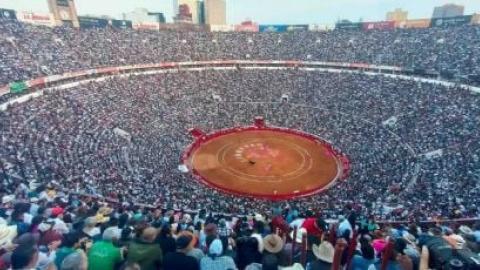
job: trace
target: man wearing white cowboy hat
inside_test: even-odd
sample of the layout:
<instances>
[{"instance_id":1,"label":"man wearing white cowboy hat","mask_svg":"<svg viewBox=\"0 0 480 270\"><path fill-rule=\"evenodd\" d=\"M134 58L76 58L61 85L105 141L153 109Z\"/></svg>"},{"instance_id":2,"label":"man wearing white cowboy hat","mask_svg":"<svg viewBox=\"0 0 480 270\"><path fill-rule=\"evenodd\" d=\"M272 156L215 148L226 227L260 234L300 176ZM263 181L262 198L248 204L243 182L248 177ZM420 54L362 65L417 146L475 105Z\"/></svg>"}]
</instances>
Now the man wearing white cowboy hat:
<instances>
[{"instance_id":1,"label":"man wearing white cowboy hat","mask_svg":"<svg viewBox=\"0 0 480 270\"><path fill-rule=\"evenodd\" d=\"M317 245L313 244L312 247L313 254L315 255L316 259L308 264L306 269L309 270L330 270L332 266L335 250L332 244L327 241L323 241L320 245Z\"/></svg>"},{"instance_id":2,"label":"man wearing white cowboy hat","mask_svg":"<svg viewBox=\"0 0 480 270\"><path fill-rule=\"evenodd\" d=\"M281 237L276 234L271 234L266 236L263 240L264 252L263 251L264 256L270 254L274 254L278 259L279 265L282 266L287 266L288 264L288 256L287 252L284 248L284 241Z\"/></svg>"}]
</instances>

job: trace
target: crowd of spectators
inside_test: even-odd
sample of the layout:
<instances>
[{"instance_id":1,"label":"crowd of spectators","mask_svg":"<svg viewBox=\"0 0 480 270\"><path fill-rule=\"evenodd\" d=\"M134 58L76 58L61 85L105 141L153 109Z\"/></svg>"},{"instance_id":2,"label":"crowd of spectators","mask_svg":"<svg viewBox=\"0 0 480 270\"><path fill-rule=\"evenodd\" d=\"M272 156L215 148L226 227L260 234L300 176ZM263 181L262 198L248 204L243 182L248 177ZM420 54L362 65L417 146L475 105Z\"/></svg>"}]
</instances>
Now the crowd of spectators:
<instances>
[{"instance_id":1,"label":"crowd of spectators","mask_svg":"<svg viewBox=\"0 0 480 270\"><path fill-rule=\"evenodd\" d=\"M26 185L53 180L74 192L103 195L121 201L154 205L169 209L198 209L203 207L215 212L243 214L266 213L272 204L268 201L232 196L216 191L194 180L191 175L178 170L182 154L193 140L186 130L193 127L209 132L228 127L251 125L255 116L263 116L269 125L298 129L318 136L330 142L348 156L351 162L351 173L346 181L340 181L322 194L284 202L282 207L321 209L326 218L336 218L342 204L353 203L364 214L387 220L479 217L479 162L478 133L480 109L477 95L464 89L382 76L297 70L235 70L184 71L110 79L83 84L64 91L52 91L22 104L15 104L0 114L2 147L0 154L5 193L13 191L20 182ZM281 102L281 95L289 95L289 102ZM213 100L212 95L220 96L221 101ZM118 129L129 135L122 136Z\"/></svg>"},{"instance_id":2,"label":"crowd of spectators","mask_svg":"<svg viewBox=\"0 0 480 270\"><path fill-rule=\"evenodd\" d=\"M314 32L308 31L284 33L208 32L140 31L111 29L74 29L67 27L52 28L25 24L15 21L1 20L0 25L0 86L12 81L102 66L116 66L129 64L150 63L165 61L214 60L220 59L307 60L313 60L391 65L411 69L439 72L449 79L465 79L465 75L480 75L480 50L477 45L480 41L480 27L471 25L451 28L402 29L378 31L344 31Z\"/></svg>"},{"instance_id":3,"label":"crowd of spectators","mask_svg":"<svg viewBox=\"0 0 480 270\"><path fill-rule=\"evenodd\" d=\"M356 269L428 269L472 269L480 240L480 225L466 226L457 224L421 226L420 220L436 220L442 218L478 218L480 214L480 146L479 142L480 110L479 96L463 88L360 73L331 73L298 69L276 70L239 68L230 70L174 71L150 75L131 75L84 83L67 90L52 90L24 103L12 105L0 113L0 255L0 269L229 269L329 269L336 263ZM11 21L0 21L0 83L92 67L155 62L167 60L243 59L302 59L378 63L438 70L452 70L457 74L478 74L478 26L457 27L452 31L437 29L355 32L267 34L262 33L146 32L106 29L80 30L31 26ZM349 156L352 174L321 194L274 204L269 201L229 195L207 187L177 169L183 151L192 141L186 130L195 126L207 132L223 128L251 124L255 116L263 116L269 125L293 128L320 136ZM378 224L378 220L405 221L396 225ZM288 102L280 100L282 95L288 95Z\"/></svg>"},{"instance_id":4,"label":"crowd of spectators","mask_svg":"<svg viewBox=\"0 0 480 270\"><path fill-rule=\"evenodd\" d=\"M0 208L0 269L75 270L99 269L172 270L233 270L237 269L254 270L304 270L352 269L357 270L388 269L396 270L431 269L479 269L480 262L480 223L469 224L413 223L384 224L378 223L373 216L364 217L350 204L338 209L341 214L335 222L328 222L321 213L313 210L299 211L295 208L281 209L274 205L268 213L243 216L215 214L204 209L194 213L143 207L125 202L112 204L90 196L81 196L62 192L53 182L33 188L20 185L15 193L2 197Z\"/></svg>"}]
</instances>

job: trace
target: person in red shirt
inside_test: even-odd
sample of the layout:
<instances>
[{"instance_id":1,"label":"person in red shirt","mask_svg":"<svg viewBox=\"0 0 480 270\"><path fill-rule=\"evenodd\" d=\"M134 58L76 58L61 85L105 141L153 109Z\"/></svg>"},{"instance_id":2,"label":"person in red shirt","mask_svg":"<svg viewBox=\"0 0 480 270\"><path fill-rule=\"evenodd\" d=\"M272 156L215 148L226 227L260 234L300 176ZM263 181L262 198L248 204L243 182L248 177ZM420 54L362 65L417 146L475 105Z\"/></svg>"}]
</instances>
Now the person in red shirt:
<instances>
[{"instance_id":1,"label":"person in red shirt","mask_svg":"<svg viewBox=\"0 0 480 270\"><path fill-rule=\"evenodd\" d=\"M305 219L301 227L304 228L307 232L307 236L312 236L321 237L321 236L323 232L324 231L328 229L328 224L320 217L316 218L314 217L310 217Z\"/></svg>"}]
</instances>

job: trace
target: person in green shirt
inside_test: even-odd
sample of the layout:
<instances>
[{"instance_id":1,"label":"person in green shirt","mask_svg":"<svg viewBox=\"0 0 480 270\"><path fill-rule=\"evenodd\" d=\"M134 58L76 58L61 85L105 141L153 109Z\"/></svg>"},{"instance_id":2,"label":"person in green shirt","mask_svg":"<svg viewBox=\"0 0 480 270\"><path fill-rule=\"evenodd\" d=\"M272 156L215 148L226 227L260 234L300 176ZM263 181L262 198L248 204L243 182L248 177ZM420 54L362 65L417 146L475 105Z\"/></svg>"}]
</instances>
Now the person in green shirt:
<instances>
[{"instance_id":1,"label":"person in green shirt","mask_svg":"<svg viewBox=\"0 0 480 270\"><path fill-rule=\"evenodd\" d=\"M112 242L119 239L119 233L118 229L114 227L110 227L105 230L102 237L102 240L94 243L88 253L88 262L89 260L88 269L91 270L101 269L104 270L111 270L115 269L115 266L120 263L123 259L123 250L115 246Z\"/></svg>"},{"instance_id":2,"label":"person in green shirt","mask_svg":"<svg viewBox=\"0 0 480 270\"><path fill-rule=\"evenodd\" d=\"M143 230L141 237L129 245L128 250L127 261L130 263L138 263L142 270L155 270L161 267L162 263L162 251L159 245L154 242L157 236L158 232L154 227L148 227Z\"/></svg>"},{"instance_id":3,"label":"person in green shirt","mask_svg":"<svg viewBox=\"0 0 480 270\"><path fill-rule=\"evenodd\" d=\"M72 233L65 234L60 247L56 252L55 255L55 260L54 262L58 270L59 269L60 269L63 261L67 256L75 252L75 250L79 248L81 239L79 234L75 232L70 232Z\"/></svg>"}]
</instances>

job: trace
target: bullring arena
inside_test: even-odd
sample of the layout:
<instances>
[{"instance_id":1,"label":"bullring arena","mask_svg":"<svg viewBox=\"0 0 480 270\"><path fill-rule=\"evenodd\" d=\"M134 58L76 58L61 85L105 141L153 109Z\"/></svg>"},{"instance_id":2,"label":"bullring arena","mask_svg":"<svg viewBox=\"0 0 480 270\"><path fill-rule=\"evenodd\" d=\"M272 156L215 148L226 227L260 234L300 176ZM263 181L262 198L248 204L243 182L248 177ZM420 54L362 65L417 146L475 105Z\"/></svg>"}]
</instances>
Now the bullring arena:
<instances>
[{"instance_id":1,"label":"bullring arena","mask_svg":"<svg viewBox=\"0 0 480 270\"><path fill-rule=\"evenodd\" d=\"M340 178L348 173L348 159L337 151L328 143L311 135L289 129L274 128L265 126L262 118L257 118L255 126L226 129L207 135L203 134L197 130L191 131L197 138L193 145L189 147L184 155L184 162L193 172L198 179L211 186L236 195L250 196L275 200L283 200L318 193L327 188Z\"/></svg>"}]
</instances>

